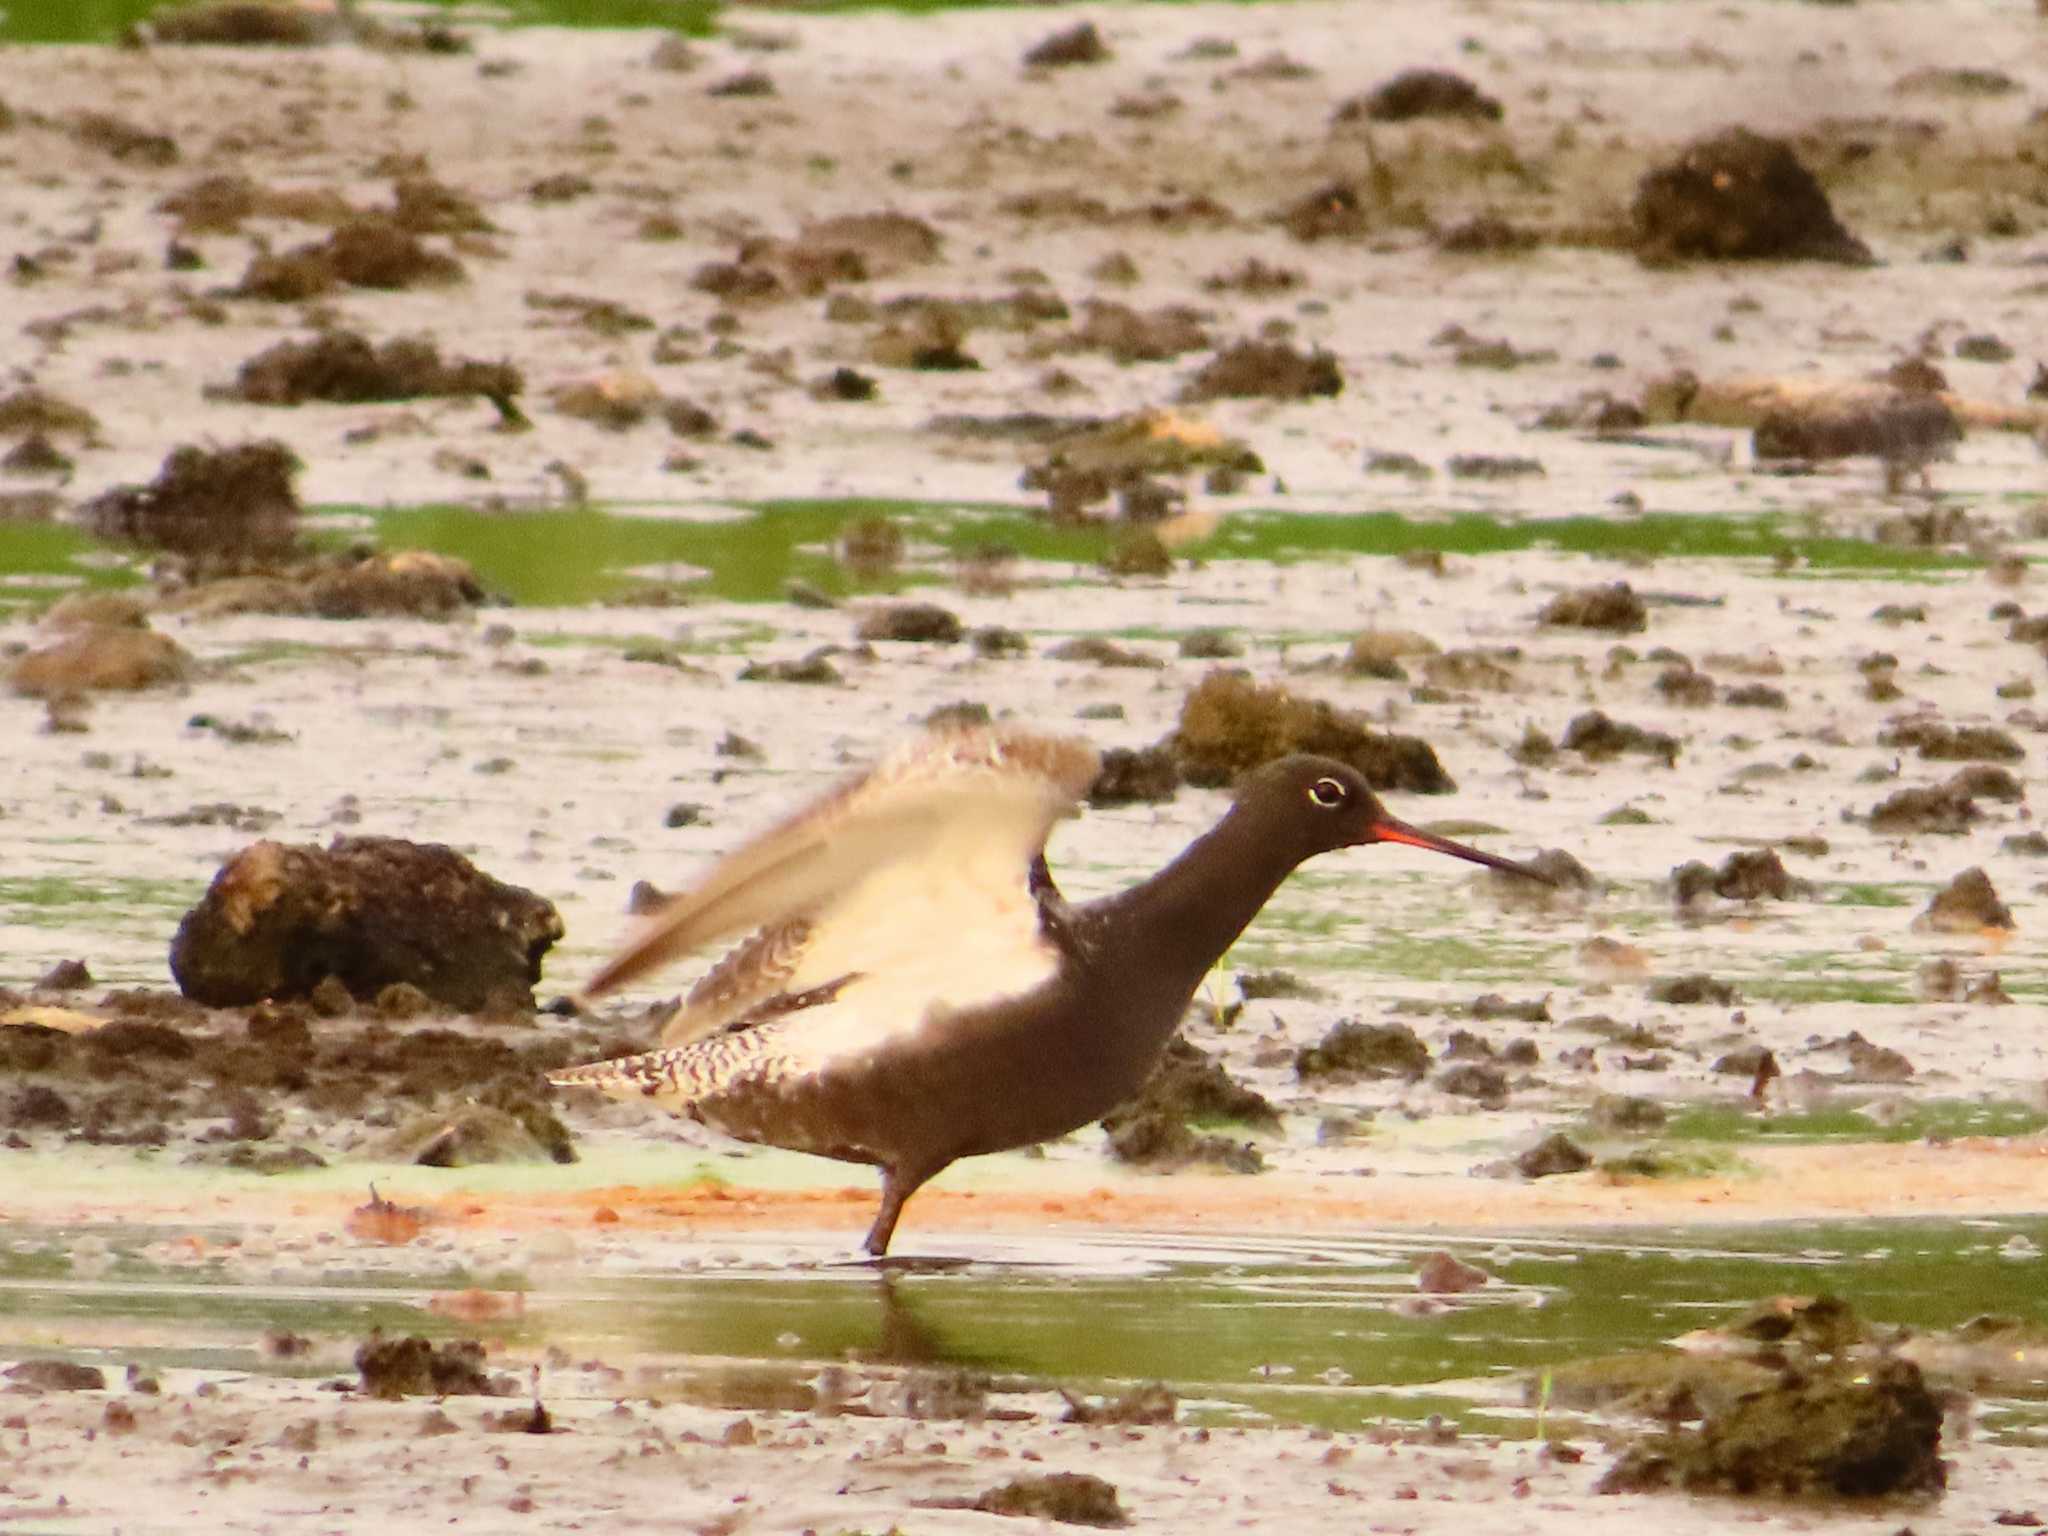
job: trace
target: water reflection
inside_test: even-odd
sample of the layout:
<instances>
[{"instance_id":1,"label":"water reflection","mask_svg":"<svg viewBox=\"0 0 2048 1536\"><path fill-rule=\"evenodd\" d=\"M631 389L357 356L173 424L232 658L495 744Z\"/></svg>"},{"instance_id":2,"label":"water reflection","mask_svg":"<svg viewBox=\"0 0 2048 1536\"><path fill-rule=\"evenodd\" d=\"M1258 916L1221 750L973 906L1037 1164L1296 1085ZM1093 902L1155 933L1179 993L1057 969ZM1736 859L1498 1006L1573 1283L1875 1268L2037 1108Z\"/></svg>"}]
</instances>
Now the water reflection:
<instances>
[{"instance_id":1,"label":"water reflection","mask_svg":"<svg viewBox=\"0 0 2048 1536\"><path fill-rule=\"evenodd\" d=\"M309 1247L300 1268L282 1247L249 1264L229 1236L14 1228L0 1257L0 1359L55 1352L93 1364L350 1376L354 1345L371 1330L480 1337L508 1361L543 1357L564 1371L596 1371L579 1390L671 1396L736 1408L855 1412L873 1391L956 1407L990 1391L1107 1391L1159 1379L1212 1415L1257 1414L1337 1426L1442 1413L1499 1430L1521 1414L1521 1381L1551 1366L1663 1343L1772 1295L1837 1292L1875 1325L1954 1330L1979 1313L2003 1313L2048 1329L2037 1255L2048 1242L2048 1217L2001 1221L1796 1224L1739 1231L1492 1235L1463 1241L1405 1232L1308 1239L1103 1232L1065 1240L986 1242L984 1258L883 1266L832 1262L832 1244L769 1239L708 1254L623 1247L522 1273L463 1267L461 1253ZM1485 1287L1455 1298L1419 1295L1415 1276L1427 1251L1442 1246L1490 1275ZM518 1308L480 1310L449 1305L456 1287L523 1299ZM2036 1398L2042 1384L2001 1370L1993 1396ZM262 1342L283 1332L314 1341L306 1354L281 1361ZM176 1261L192 1245L214 1256L201 1265Z\"/></svg>"}]
</instances>

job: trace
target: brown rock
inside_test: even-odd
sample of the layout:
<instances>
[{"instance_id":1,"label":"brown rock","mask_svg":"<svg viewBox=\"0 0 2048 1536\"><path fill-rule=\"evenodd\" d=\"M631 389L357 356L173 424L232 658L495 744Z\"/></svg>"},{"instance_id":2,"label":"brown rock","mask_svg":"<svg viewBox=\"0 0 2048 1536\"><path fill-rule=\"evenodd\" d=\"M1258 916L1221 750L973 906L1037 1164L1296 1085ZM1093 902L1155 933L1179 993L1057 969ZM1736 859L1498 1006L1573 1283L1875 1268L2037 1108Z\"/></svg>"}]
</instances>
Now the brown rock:
<instances>
[{"instance_id":1,"label":"brown rock","mask_svg":"<svg viewBox=\"0 0 2048 1536\"><path fill-rule=\"evenodd\" d=\"M259 841L230 858L180 925L171 948L170 967L184 995L212 1006L237 1006L264 999L307 998L326 977L337 977L356 999L372 999L393 982L409 982L446 1007L475 1012L515 998L528 1007L543 955L564 931L554 906L530 892L492 880L449 847L376 837L344 837L326 848Z\"/></svg>"}]
</instances>

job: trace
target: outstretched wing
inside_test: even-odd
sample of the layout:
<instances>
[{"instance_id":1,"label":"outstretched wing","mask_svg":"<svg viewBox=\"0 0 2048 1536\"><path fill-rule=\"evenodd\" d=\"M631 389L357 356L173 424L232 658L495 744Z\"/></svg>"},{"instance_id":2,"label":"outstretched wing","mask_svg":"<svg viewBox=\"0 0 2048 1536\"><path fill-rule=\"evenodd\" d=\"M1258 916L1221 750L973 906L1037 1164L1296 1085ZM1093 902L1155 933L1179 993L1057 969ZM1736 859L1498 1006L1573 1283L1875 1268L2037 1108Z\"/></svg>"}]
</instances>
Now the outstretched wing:
<instances>
[{"instance_id":1,"label":"outstretched wing","mask_svg":"<svg viewBox=\"0 0 2048 1536\"><path fill-rule=\"evenodd\" d=\"M663 1034L671 1047L730 1026L762 1008L859 975L916 1023L932 1004L968 1005L982 997L1017 995L1049 977L1059 958L1042 934L1031 871L1054 824L1073 810L1099 771L1098 755L1085 743L1001 727L956 727L929 732L717 863L695 887L671 899L588 984L585 995L598 996L708 943L751 930L752 934L698 982Z\"/></svg>"}]
</instances>

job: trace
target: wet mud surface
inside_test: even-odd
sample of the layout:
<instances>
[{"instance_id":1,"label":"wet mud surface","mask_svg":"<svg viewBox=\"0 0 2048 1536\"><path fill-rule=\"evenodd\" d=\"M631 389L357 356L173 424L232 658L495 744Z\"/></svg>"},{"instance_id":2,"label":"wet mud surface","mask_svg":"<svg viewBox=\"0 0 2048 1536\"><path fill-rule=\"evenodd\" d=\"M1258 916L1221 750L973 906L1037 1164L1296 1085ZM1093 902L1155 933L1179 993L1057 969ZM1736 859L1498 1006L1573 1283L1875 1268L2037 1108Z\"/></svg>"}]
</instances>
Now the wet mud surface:
<instances>
[{"instance_id":1,"label":"wet mud surface","mask_svg":"<svg viewBox=\"0 0 2048 1536\"><path fill-rule=\"evenodd\" d=\"M685 1123L549 1093L546 1069L646 1045L683 970L590 1017L553 1009L609 952L642 881L665 888L938 712L1085 733L1114 767L1050 857L1076 899L1142 878L1215 817L1231 774L1283 737L1354 756L1404 818L1553 871L1547 893L1384 848L1318 860L1287 885L1197 998L1176 1075L1111 1128L953 1170L910 1209L907 1254L1062 1272L1087 1232L1512 1231L1827 1217L2021 1219L2048 1206L2040 902L2047 850L2029 805L2043 730L2038 415L2026 314L2040 239L2031 82L1966 67L2038 47L2030 10L1988 12L1966 47L1940 7L1590 7L1382 8L1369 57L1349 7L1127 8L1071 36L1048 14L741 18L708 40L478 28L459 54L320 46L0 52L0 157L15 173L0 431L8 779L0 788L0 1197L22 1282L149 1271L139 1288L14 1328L0 1353L102 1365L104 1392L24 1382L6 1482L35 1520L144 1449L192 1496L183 1522L250 1529L314 1505L385 1518L429 1484L440 1513L505 1524L676 1515L702 1528L959 1530L1046 1495L1140 1526L1614 1523L1715 1523L1715 1503L1592 1492L1612 1458L1433 1432L1397 1405L1220 1396L1292 1427L1186 1412L1220 1346L1193 1336L1136 1364L949 1356L890 1368L1011 1371L1022 1418L927 1413L893 1375L864 1417L801 1400L676 1402L632 1373L703 1353L772 1361L779 1336L579 1346L544 1299L575 1276L739 1260L720 1317L771 1307L782 1279L849 1246L873 1199L865 1171L735 1147ZM407 980L301 976L293 997L208 1010L174 992L172 940L226 861L260 839L323 849L339 836L445 845L560 918L538 978L453 1012ZM436 1343L480 1333L512 1399L369 1403L261 1353L210 1360L146 1299L175 1245L244 1274L225 1207L281 1223L285 1285L388 1241L413 1277L448 1255L453 1313L427 1313ZM2024 1523L2038 1431L1971 1440L1942 1399L1946 1492L1880 1517L1924 1531ZM1094 1391L1160 1375L1184 1398L1172 1426L1060 1424L1062 1375ZM344 1376L373 1319L402 1341L422 1319L408 1307L318 1325L319 1373ZM1876 1323L1963 1324L1887 1306L1882 1264L1840 1287ZM1583 1335L1528 1352L1481 1310L1476 1333L1532 1369L1593 1352ZM1695 1299L1726 1308L1821 1284L1761 1274ZM1191 1316L1275 1325L1228 1286ZM812 1375L876 1344L801 1350ZM143 1514L112 1501L74 1517L112 1528ZM1862 1524L1818 1505L1764 1523ZM393 1212L351 1221L374 1177Z\"/></svg>"}]
</instances>

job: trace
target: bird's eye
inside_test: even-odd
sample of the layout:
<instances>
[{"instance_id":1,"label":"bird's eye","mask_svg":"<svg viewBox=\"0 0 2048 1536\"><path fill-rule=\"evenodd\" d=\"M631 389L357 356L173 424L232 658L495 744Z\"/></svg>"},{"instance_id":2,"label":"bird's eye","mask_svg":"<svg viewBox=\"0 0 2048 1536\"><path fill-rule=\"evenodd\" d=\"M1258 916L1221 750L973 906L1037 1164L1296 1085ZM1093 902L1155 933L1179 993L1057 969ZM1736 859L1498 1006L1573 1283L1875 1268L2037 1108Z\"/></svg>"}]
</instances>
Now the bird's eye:
<instances>
[{"instance_id":1,"label":"bird's eye","mask_svg":"<svg viewBox=\"0 0 2048 1536\"><path fill-rule=\"evenodd\" d=\"M1333 808L1343 803L1349 797L1346 787L1334 778L1325 777L1317 780L1308 791L1309 797L1314 804L1323 808Z\"/></svg>"}]
</instances>

